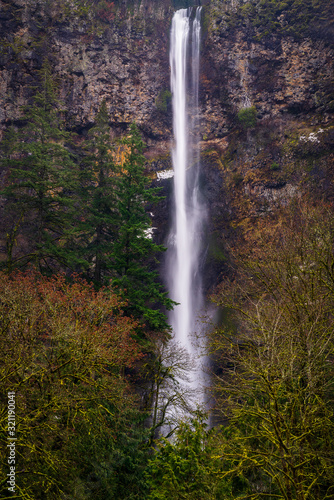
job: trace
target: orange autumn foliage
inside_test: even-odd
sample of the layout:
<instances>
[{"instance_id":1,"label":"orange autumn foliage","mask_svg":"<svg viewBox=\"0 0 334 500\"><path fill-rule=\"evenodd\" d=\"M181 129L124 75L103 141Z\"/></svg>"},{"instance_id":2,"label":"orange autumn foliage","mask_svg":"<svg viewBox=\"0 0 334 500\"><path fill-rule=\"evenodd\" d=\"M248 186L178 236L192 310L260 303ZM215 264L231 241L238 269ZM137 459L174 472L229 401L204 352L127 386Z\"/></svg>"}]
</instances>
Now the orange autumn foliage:
<instances>
[{"instance_id":1,"label":"orange autumn foliage","mask_svg":"<svg viewBox=\"0 0 334 500\"><path fill-rule=\"evenodd\" d=\"M69 283L63 274L57 275L50 278L34 273L22 273L18 272L10 276L0 273L0 288L2 317L6 316L6 328L7 334L11 339L12 346L16 341L25 343L29 341L40 342L50 342L65 337L68 342L92 348L91 356L95 357L94 364L117 366L130 366L139 356L138 346L131 336L137 324L133 320L123 315L122 308L123 304L117 295L109 289L102 289L95 291L93 285L76 276L73 282Z\"/></svg>"},{"instance_id":2,"label":"orange autumn foliage","mask_svg":"<svg viewBox=\"0 0 334 500\"><path fill-rule=\"evenodd\" d=\"M16 393L16 404L17 460L25 466L21 476L18 470L18 481L24 498L39 498L38 493L41 487L40 478L43 477L43 490L50 491L50 498L60 498L61 484L69 483L74 472L71 445L74 436L93 428L96 435L100 432L107 435L106 419L112 407L114 412L121 412L132 407L134 401L123 373L125 367L131 367L141 356L139 348L132 336L137 323L123 314L122 308L124 304L109 287L95 291L91 284L76 276L70 283L63 274L47 278L37 273L16 273L9 276L0 272L0 378L3 389L0 394L1 408L6 409L8 390ZM6 464L7 414L3 410L0 414L0 450L1 463Z\"/></svg>"}]
</instances>

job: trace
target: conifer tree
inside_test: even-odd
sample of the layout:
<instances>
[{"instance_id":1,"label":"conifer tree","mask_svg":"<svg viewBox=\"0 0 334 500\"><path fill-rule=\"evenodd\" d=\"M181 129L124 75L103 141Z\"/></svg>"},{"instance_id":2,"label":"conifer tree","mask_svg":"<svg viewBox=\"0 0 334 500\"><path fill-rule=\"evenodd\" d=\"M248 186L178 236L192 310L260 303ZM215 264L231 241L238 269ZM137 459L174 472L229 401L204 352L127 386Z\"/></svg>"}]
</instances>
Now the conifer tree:
<instances>
[{"instance_id":1,"label":"conifer tree","mask_svg":"<svg viewBox=\"0 0 334 500\"><path fill-rule=\"evenodd\" d=\"M74 165L69 152L64 144L70 135L63 129L56 92L50 65L46 61L39 72L39 81L31 107L25 108L20 128L10 130L4 142L5 156L1 163L9 169L9 184L2 192L7 201L7 264L8 271L15 266L24 267L31 264L41 271L52 271L56 265L66 266L70 264L71 256L66 247L66 241L70 238L72 213L70 195L74 185Z\"/></svg>"},{"instance_id":2,"label":"conifer tree","mask_svg":"<svg viewBox=\"0 0 334 500\"><path fill-rule=\"evenodd\" d=\"M151 221L147 211L148 204L156 204L160 198L156 188L148 187L148 181L144 171L145 158L143 154L144 144L140 136L137 126L133 124L130 130L131 135L123 141L126 151L126 157L122 167L122 172L116 181L116 190L117 204L116 208L117 236L113 246L113 268L116 274L113 281L119 288L128 301L127 313L145 322L146 326L154 330L164 329L168 327L165 314L161 310L162 305L168 310L172 309L174 302L169 299L160 282L156 268L156 254L166 249L161 245L157 245L150 236Z\"/></svg>"},{"instance_id":3,"label":"conifer tree","mask_svg":"<svg viewBox=\"0 0 334 500\"><path fill-rule=\"evenodd\" d=\"M110 141L110 133L106 103L103 101L94 126L89 132L90 138L87 144L85 157L82 163L82 170L80 174L80 198L82 206L81 220L79 222L79 230L80 254L86 262L88 277L94 280L97 285L104 284L107 280L111 265L110 255L112 251L116 233L115 222L115 177L117 173Z\"/></svg>"},{"instance_id":4,"label":"conifer tree","mask_svg":"<svg viewBox=\"0 0 334 500\"><path fill-rule=\"evenodd\" d=\"M172 442L164 437L156 443L156 451L149 463L149 467L145 473L150 491L147 499L151 500L173 499L202 500L231 499L226 482L222 478L222 460L217 452L214 434L213 430L208 430L205 421L206 416L198 410L191 421L181 421Z\"/></svg>"}]
</instances>

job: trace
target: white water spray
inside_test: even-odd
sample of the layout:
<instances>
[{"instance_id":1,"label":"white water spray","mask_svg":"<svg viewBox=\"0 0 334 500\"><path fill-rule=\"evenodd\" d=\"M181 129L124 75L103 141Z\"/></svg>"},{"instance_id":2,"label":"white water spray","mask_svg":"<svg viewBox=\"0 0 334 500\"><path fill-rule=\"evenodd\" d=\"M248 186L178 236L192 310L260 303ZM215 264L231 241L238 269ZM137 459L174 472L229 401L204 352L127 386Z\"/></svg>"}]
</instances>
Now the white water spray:
<instances>
[{"instance_id":1,"label":"white water spray","mask_svg":"<svg viewBox=\"0 0 334 500\"><path fill-rule=\"evenodd\" d=\"M170 55L171 77L171 87L173 98L173 122L174 142L173 155L175 206L174 224L171 236L172 243L169 248L169 288L171 298L179 303L170 314L170 320L176 340L182 344L191 355L195 354L191 336L196 328L196 320L203 302L199 266L202 226L205 215L205 211L199 196L199 163L198 130L199 121L198 116L198 88L200 44L200 20L201 8L197 7L195 17L191 21L191 9L181 9L175 13L172 21ZM192 380L192 387L198 387L198 380Z\"/></svg>"}]
</instances>

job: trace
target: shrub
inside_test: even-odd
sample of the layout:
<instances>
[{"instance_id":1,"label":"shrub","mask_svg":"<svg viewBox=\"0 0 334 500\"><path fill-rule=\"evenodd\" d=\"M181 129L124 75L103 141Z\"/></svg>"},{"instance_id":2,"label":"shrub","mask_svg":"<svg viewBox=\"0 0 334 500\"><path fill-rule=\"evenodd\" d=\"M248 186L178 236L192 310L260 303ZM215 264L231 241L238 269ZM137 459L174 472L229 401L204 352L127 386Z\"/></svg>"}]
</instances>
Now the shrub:
<instances>
[{"instance_id":1,"label":"shrub","mask_svg":"<svg viewBox=\"0 0 334 500\"><path fill-rule=\"evenodd\" d=\"M156 107L160 112L166 113L168 108L168 104L170 103L172 96L171 92L168 90L164 90L159 93L159 94L155 101Z\"/></svg>"},{"instance_id":2,"label":"shrub","mask_svg":"<svg viewBox=\"0 0 334 500\"><path fill-rule=\"evenodd\" d=\"M239 111L237 115L238 120L244 128L253 128L256 124L256 108L254 106L250 107L244 108Z\"/></svg>"}]
</instances>

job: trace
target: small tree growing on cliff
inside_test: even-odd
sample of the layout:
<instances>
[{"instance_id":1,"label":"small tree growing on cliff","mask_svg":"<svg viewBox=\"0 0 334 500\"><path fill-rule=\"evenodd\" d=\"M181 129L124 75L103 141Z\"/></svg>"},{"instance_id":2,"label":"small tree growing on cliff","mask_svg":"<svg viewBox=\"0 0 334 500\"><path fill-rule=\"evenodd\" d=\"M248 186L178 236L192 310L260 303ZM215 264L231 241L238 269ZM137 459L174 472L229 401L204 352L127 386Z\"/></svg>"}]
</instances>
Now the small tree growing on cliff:
<instances>
[{"instance_id":1,"label":"small tree growing on cliff","mask_svg":"<svg viewBox=\"0 0 334 500\"><path fill-rule=\"evenodd\" d=\"M252 107L247 107L240 110L237 115L238 120L242 126L246 129L254 128L256 124L256 109L253 105Z\"/></svg>"}]
</instances>

